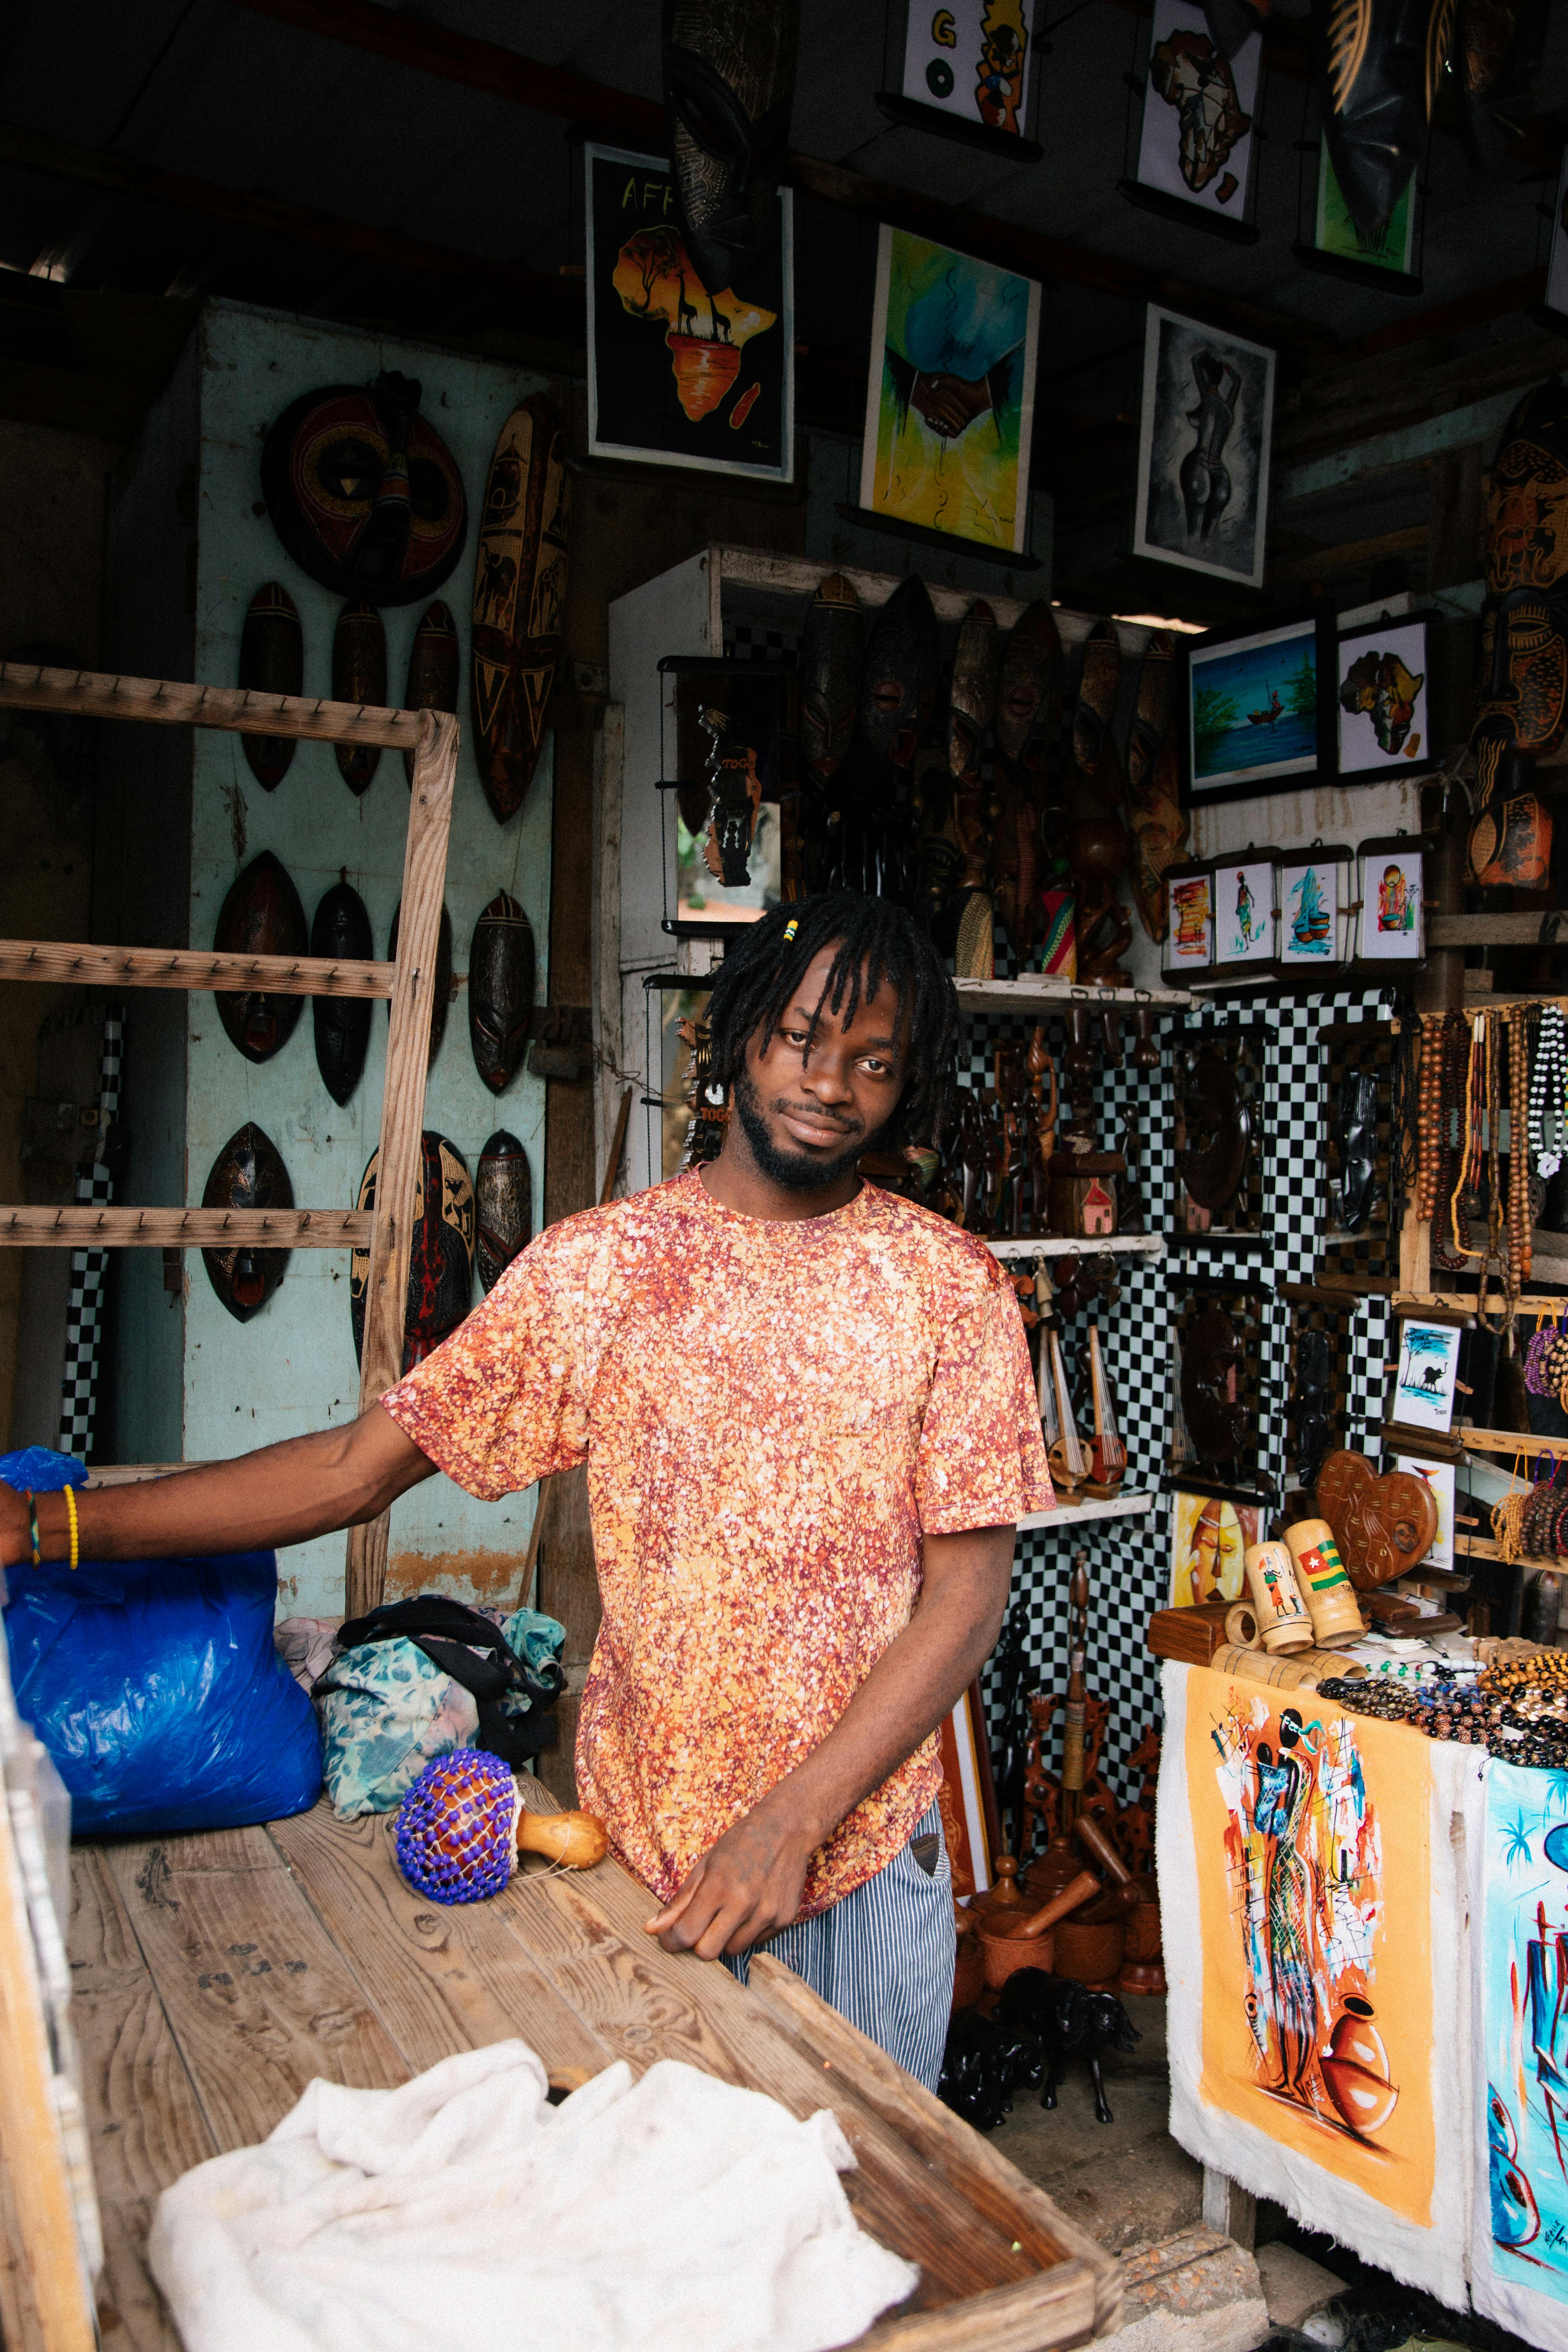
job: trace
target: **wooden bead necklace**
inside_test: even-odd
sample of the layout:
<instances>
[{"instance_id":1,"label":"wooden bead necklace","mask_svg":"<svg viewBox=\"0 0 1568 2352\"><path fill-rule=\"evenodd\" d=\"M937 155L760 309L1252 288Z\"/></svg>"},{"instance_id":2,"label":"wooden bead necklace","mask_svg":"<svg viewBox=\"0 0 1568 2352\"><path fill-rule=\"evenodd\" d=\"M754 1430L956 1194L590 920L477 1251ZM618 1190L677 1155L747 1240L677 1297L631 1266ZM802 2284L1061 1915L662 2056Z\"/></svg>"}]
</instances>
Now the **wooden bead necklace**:
<instances>
[{"instance_id":1,"label":"wooden bead necklace","mask_svg":"<svg viewBox=\"0 0 1568 2352\"><path fill-rule=\"evenodd\" d=\"M1515 1294L1531 1279L1532 1260L1532 1227L1530 1153L1521 1146L1529 1126L1530 1063L1529 1031L1524 1005L1509 1008L1507 1019L1509 1095L1509 1154L1508 1243L1510 1292Z\"/></svg>"}]
</instances>

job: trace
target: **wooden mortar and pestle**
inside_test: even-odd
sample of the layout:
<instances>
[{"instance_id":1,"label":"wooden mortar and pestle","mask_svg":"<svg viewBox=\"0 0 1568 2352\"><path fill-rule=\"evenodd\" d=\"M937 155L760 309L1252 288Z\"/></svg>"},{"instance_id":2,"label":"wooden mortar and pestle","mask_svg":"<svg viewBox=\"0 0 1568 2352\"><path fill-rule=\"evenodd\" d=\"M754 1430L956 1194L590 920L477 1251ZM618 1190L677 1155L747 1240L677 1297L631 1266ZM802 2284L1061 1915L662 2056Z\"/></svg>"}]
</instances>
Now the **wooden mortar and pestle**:
<instances>
[{"instance_id":1,"label":"wooden mortar and pestle","mask_svg":"<svg viewBox=\"0 0 1568 2352\"><path fill-rule=\"evenodd\" d=\"M1087 1869L1038 1909L1031 1912L1009 1906L996 1906L982 1916L978 1927L985 1985L998 1990L1018 1969L1036 1968L1049 1971L1057 1967L1055 1928L1068 1915L1102 1894L1101 1883Z\"/></svg>"},{"instance_id":2,"label":"wooden mortar and pestle","mask_svg":"<svg viewBox=\"0 0 1568 2352\"><path fill-rule=\"evenodd\" d=\"M1056 1973L1076 1979L1095 1990L1115 1990L1115 1979L1122 1965L1128 1916L1142 1900L1142 1889L1108 1837L1090 1816L1080 1815L1072 1826L1079 1843L1100 1864L1110 1885L1096 1890L1098 1898L1080 1908L1060 1929L1056 1939Z\"/></svg>"}]
</instances>

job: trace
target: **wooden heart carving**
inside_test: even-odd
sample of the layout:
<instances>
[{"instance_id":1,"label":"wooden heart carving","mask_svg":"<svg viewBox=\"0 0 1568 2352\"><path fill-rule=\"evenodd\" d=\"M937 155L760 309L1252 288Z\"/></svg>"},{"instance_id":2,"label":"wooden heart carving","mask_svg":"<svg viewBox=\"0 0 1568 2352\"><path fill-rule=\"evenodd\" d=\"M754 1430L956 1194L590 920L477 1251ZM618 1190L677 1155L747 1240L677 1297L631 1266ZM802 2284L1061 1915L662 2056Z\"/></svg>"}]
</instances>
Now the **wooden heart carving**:
<instances>
[{"instance_id":1,"label":"wooden heart carving","mask_svg":"<svg viewBox=\"0 0 1568 2352\"><path fill-rule=\"evenodd\" d=\"M1330 1524L1352 1584L1363 1591L1373 1591L1415 1568L1430 1549L1437 1534L1437 1503L1428 1485L1414 1473L1392 1472L1378 1475L1371 1460L1358 1451L1340 1450L1327 1454L1319 1472L1316 1490L1319 1512Z\"/></svg>"}]
</instances>

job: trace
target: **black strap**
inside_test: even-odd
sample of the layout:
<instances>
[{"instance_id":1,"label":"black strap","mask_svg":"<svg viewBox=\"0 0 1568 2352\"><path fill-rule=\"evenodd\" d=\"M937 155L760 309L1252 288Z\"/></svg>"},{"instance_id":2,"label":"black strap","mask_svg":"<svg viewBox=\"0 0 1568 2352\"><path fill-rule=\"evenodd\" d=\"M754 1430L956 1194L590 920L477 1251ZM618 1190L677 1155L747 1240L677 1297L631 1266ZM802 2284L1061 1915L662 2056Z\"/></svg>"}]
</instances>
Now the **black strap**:
<instances>
[{"instance_id":1,"label":"black strap","mask_svg":"<svg viewBox=\"0 0 1568 2352\"><path fill-rule=\"evenodd\" d=\"M408 1639L476 1700L479 1718L477 1746L512 1765L526 1761L554 1743L558 1732L555 1715L542 1709L558 1696L565 1680L558 1664L552 1660L537 1670L512 1650L493 1622L466 1605L441 1595L430 1594L383 1606L341 1626L339 1639L344 1649L392 1639ZM506 1712L500 1702L514 1691L530 1699L530 1709L521 1717Z\"/></svg>"}]
</instances>

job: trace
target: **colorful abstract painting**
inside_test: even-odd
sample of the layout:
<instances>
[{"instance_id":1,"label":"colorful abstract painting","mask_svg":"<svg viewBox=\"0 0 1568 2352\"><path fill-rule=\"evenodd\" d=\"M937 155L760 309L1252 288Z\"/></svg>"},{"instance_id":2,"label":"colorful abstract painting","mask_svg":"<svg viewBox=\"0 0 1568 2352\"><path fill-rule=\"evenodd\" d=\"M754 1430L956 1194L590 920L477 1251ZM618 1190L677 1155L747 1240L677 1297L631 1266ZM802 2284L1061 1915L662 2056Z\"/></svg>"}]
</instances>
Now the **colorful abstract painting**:
<instances>
[{"instance_id":1,"label":"colorful abstract painting","mask_svg":"<svg viewBox=\"0 0 1568 2352\"><path fill-rule=\"evenodd\" d=\"M1026 132L1035 0L952 0L952 5L932 5L932 0L909 0L902 91L907 100L950 113L961 121L1018 137Z\"/></svg>"},{"instance_id":2,"label":"colorful abstract painting","mask_svg":"<svg viewBox=\"0 0 1568 2352\"><path fill-rule=\"evenodd\" d=\"M674 181L666 162L590 144L585 147L589 454L790 481L794 471L794 373L792 196L780 192L778 233L738 287L707 289L686 251L678 227Z\"/></svg>"},{"instance_id":3,"label":"colorful abstract painting","mask_svg":"<svg viewBox=\"0 0 1568 2352\"><path fill-rule=\"evenodd\" d=\"M1172 1497L1172 1534L1171 1606L1181 1607L1220 1600L1235 1601L1246 1594L1244 1566L1246 1550L1258 1541L1258 1507L1234 1504L1229 1500L1178 1491Z\"/></svg>"},{"instance_id":4,"label":"colorful abstract painting","mask_svg":"<svg viewBox=\"0 0 1568 2352\"><path fill-rule=\"evenodd\" d=\"M1024 551L1040 291L1036 282L885 224L880 229L860 485L860 505L893 520L1012 552Z\"/></svg>"},{"instance_id":5,"label":"colorful abstract painting","mask_svg":"<svg viewBox=\"0 0 1568 2352\"><path fill-rule=\"evenodd\" d=\"M1402 1727L1352 1717L1313 1694L1259 1689L1205 1673L1192 1682L1184 1734L1194 1843L1199 1864L1204 1959L1202 2096L1422 2226L1430 2219L1435 2158L1431 2086L1433 2015L1428 1881L1430 1772L1426 1748Z\"/></svg>"},{"instance_id":6,"label":"colorful abstract painting","mask_svg":"<svg viewBox=\"0 0 1568 2352\"><path fill-rule=\"evenodd\" d=\"M1493 1759L1488 1776L1480 1948L1474 1959L1480 1983L1481 2062L1486 2071L1488 2198L1491 2268L1494 2279L1568 2304L1568 1775L1508 1766Z\"/></svg>"}]
</instances>

